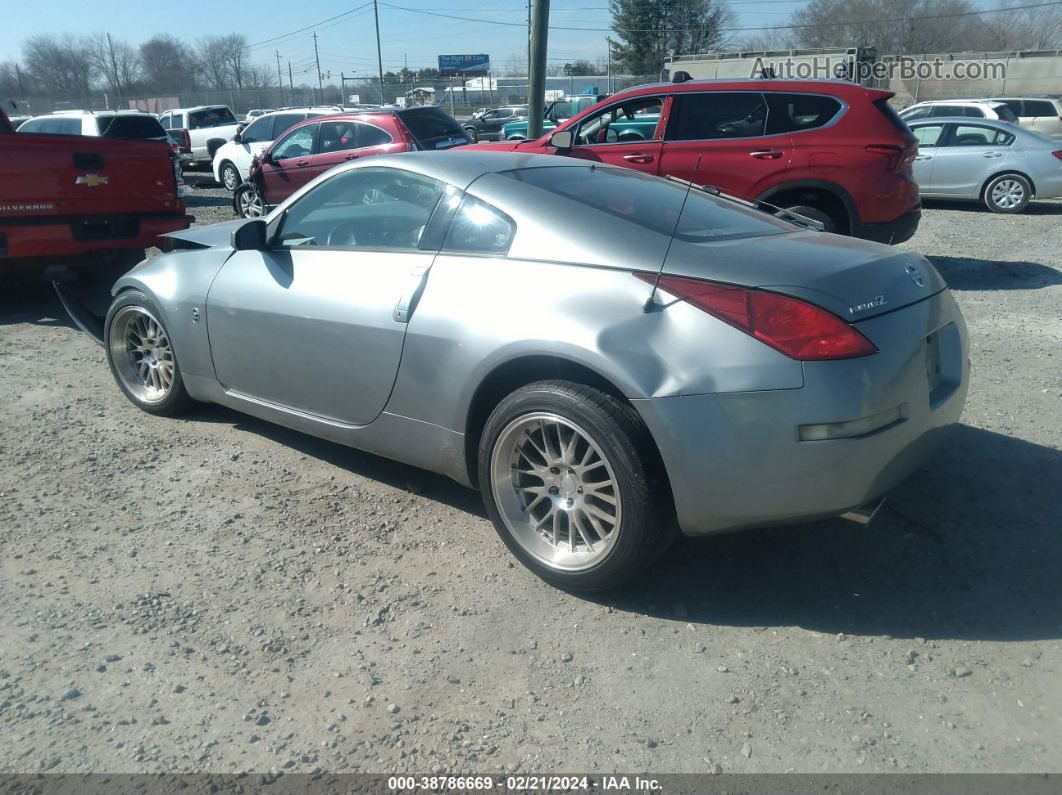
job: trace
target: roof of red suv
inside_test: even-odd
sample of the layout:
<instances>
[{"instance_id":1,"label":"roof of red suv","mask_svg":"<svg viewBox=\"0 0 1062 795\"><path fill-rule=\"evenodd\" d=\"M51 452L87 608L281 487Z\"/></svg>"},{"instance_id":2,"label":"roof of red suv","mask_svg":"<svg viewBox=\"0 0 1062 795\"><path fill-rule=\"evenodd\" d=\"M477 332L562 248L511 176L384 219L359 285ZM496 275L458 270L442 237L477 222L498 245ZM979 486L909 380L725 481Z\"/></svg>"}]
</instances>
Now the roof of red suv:
<instances>
[{"instance_id":1,"label":"roof of red suv","mask_svg":"<svg viewBox=\"0 0 1062 795\"><path fill-rule=\"evenodd\" d=\"M663 82L638 85L617 92L608 98L646 93L657 93L664 91L675 93L702 91L706 89L719 90L731 89L788 92L809 92L846 95L862 93L874 99L890 98L894 92L865 87L848 81L833 79L808 79L804 80L745 78L719 78L678 82Z\"/></svg>"}]
</instances>

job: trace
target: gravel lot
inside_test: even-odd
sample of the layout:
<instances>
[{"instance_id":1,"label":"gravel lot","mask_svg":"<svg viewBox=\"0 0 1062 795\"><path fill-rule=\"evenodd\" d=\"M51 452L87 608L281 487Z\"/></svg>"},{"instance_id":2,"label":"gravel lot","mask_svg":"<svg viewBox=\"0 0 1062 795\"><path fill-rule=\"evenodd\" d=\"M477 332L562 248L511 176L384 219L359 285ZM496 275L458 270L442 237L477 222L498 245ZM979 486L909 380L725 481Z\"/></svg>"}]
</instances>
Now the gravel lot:
<instances>
[{"instance_id":1,"label":"gravel lot","mask_svg":"<svg viewBox=\"0 0 1062 795\"><path fill-rule=\"evenodd\" d=\"M485 518L477 495L438 477L208 406L184 420L157 419L137 411L114 386L100 349L70 327L47 290L0 284L0 771L577 771L1062 771L1062 544L1059 499L1062 471L1062 203L1039 203L1021 217L998 217L970 206L932 204L911 247L930 255L955 291L971 329L973 377L964 424L953 447L891 495L888 510L868 529L837 521L686 542L644 581L621 594L591 601L557 592L516 567ZM188 202L201 223L231 218L226 193L202 187Z\"/></svg>"}]
</instances>

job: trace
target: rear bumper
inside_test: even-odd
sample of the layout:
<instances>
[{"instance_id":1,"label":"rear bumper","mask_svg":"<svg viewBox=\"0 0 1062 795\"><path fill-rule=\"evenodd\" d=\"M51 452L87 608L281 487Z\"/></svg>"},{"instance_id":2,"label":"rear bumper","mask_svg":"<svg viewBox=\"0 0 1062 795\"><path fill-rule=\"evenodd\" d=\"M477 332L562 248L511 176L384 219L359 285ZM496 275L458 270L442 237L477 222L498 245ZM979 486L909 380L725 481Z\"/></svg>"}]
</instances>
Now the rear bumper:
<instances>
[{"instance_id":1,"label":"rear bumper","mask_svg":"<svg viewBox=\"0 0 1062 795\"><path fill-rule=\"evenodd\" d=\"M703 535L743 528L812 520L838 515L877 498L910 475L944 444L961 415L968 385L968 350L965 326L949 292L909 307L864 321L858 327L881 347L880 353L859 359L804 363L804 387L797 389L655 398L632 401L655 438L670 480L680 526L686 535ZM800 426L847 422L886 412L902 406L902 419L863 436L822 441L800 441ZM941 380L934 388L927 373L928 338L939 352Z\"/></svg>"},{"instance_id":2,"label":"rear bumper","mask_svg":"<svg viewBox=\"0 0 1062 795\"><path fill-rule=\"evenodd\" d=\"M892 221L877 223L862 223L856 236L871 241L894 245L905 242L911 238L917 230L920 221L921 211L919 207L900 216Z\"/></svg>"}]
</instances>

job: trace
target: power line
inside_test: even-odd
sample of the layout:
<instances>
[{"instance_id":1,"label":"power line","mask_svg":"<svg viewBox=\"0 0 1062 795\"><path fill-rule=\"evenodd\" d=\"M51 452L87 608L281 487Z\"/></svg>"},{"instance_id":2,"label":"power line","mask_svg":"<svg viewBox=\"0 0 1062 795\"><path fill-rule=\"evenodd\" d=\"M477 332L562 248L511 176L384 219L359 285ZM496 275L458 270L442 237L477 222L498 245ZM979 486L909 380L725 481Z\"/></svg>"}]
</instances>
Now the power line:
<instances>
[{"instance_id":1,"label":"power line","mask_svg":"<svg viewBox=\"0 0 1062 795\"><path fill-rule=\"evenodd\" d=\"M247 45L246 49L250 49L274 42L287 37L308 31L352 14L372 4L371 1L333 16L325 20L258 42Z\"/></svg>"},{"instance_id":2,"label":"power line","mask_svg":"<svg viewBox=\"0 0 1062 795\"><path fill-rule=\"evenodd\" d=\"M911 22L981 15L1062 5L1062 0L1051 0L1046 2L1001 8L939 14L864 20L856 20L849 22L812 23L770 26L738 27L723 27L716 29L720 32L739 32L802 29L872 24L889 24L899 22ZM550 25L549 30L618 32L625 33L680 33L705 29L703 27L687 29L665 29L597 28L581 26L575 27ZM509 22L472 18L398 6L382 2L379 4L389 8L409 12L486 24L525 28L525 23Z\"/></svg>"}]
</instances>

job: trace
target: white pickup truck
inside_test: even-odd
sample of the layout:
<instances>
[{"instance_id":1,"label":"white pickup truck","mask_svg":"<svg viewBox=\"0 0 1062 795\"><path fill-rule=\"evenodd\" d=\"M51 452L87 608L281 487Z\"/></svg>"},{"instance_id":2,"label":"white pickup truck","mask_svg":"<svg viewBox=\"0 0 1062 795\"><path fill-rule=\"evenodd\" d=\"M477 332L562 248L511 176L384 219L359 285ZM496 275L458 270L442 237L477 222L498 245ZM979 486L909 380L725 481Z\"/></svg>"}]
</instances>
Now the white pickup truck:
<instances>
[{"instance_id":1,"label":"white pickup truck","mask_svg":"<svg viewBox=\"0 0 1062 795\"><path fill-rule=\"evenodd\" d=\"M235 135L239 123L229 107L224 105L209 105L186 108L170 109L160 115L159 120L163 127L168 130L188 129L191 145L191 154L186 164L190 166L210 163L216 150Z\"/></svg>"}]
</instances>

